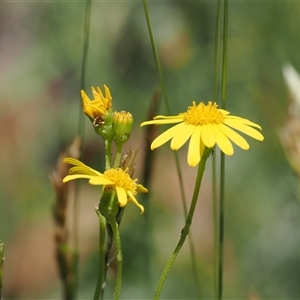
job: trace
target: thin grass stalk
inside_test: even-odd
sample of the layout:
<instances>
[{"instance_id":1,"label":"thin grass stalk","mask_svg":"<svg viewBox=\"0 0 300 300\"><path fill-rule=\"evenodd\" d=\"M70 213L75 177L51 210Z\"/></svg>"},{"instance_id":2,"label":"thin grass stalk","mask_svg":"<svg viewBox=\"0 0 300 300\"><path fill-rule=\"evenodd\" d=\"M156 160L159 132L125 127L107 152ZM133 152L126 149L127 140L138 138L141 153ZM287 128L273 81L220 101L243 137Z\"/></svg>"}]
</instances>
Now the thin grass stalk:
<instances>
[{"instance_id":1,"label":"thin grass stalk","mask_svg":"<svg viewBox=\"0 0 300 300\"><path fill-rule=\"evenodd\" d=\"M213 275L214 281L214 294L216 300L218 293L218 240L218 209L217 188L217 179L216 174L217 176L216 167L216 155L213 155L212 160L212 184L213 216L213 229L214 241L213 256L214 276Z\"/></svg>"},{"instance_id":2,"label":"thin grass stalk","mask_svg":"<svg viewBox=\"0 0 300 300\"><path fill-rule=\"evenodd\" d=\"M73 215L74 237L74 258L73 256L74 267L73 265L75 279L74 288L75 300L76 296L78 287L79 265L79 255L78 251L79 247L79 213L80 209L79 204L79 198L80 182L78 181L75 186L75 191L73 211L74 211ZM87 58L89 41L90 20L91 4L91 0L87 0L85 9L84 32L84 44L82 61L81 70L81 89L84 89L85 85L85 79ZM80 100L79 110L78 127L78 135L81 139L82 142L81 145L80 153L82 153L84 142L84 117L82 113L81 102Z\"/></svg>"},{"instance_id":3,"label":"thin grass stalk","mask_svg":"<svg viewBox=\"0 0 300 300\"><path fill-rule=\"evenodd\" d=\"M222 99L221 103L222 105L222 109L226 110L227 94L227 52L228 32L228 0L224 0L224 8L223 27L223 48L222 67Z\"/></svg>"},{"instance_id":4,"label":"thin grass stalk","mask_svg":"<svg viewBox=\"0 0 300 300\"><path fill-rule=\"evenodd\" d=\"M223 272L224 250L224 231L225 223L224 224L225 213L225 156L223 152L221 154L220 177L220 200L219 223L219 271L218 276L219 274L218 281L218 299L221 300L223 296ZM223 48L222 71L222 108L226 110L227 82L227 50L228 28L228 1L224 0L224 8L223 31Z\"/></svg>"},{"instance_id":5,"label":"thin grass stalk","mask_svg":"<svg viewBox=\"0 0 300 300\"><path fill-rule=\"evenodd\" d=\"M223 152L221 153L220 174L220 198L219 219L219 227L218 258L218 300L221 300L223 296L223 269L224 247L224 228L225 224L224 221L224 217L225 187L225 156Z\"/></svg>"},{"instance_id":6,"label":"thin grass stalk","mask_svg":"<svg viewBox=\"0 0 300 300\"><path fill-rule=\"evenodd\" d=\"M213 97L214 101L218 103L219 93L219 87L218 89L219 83L219 77L220 73L219 72L220 68L220 64L221 38L221 24L222 26L221 20L222 18L221 13L221 9L222 1L218 0L217 8L216 25L215 41L214 56L214 78Z\"/></svg>"},{"instance_id":7,"label":"thin grass stalk","mask_svg":"<svg viewBox=\"0 0 300 300\"><path fill-rule=\"evenodd\" d=\"M195 209L198 199L199 193L204 172L207 159L211 153L213 149L205 148L203 155L201 158L198 168L197 176L196 180L192 199L188 214L185 223L185 225L181 233L180 239L173 253L169 259L163 271L157 286L154 298L156 300L160 299L160 295L166 279L170 270L184 243L186 238L189 234L190 227L192 223L193 218Z\"/></svg>"},{"instance_id":8,"label":"thin grass stalk","mask_svg":"<svg viewBox=\"0 0 300 300\"><path fill-rule=\"evenodd\" d=\"M154 37L151 24L149 15L148 11L147 2L146 0L143 0L143 3L144 9L147 25L153 53L157 69L159 77L161 89L163 97L166 107L167 112L170 116L171 112L167 96L165 88L164 81L161 68L160 62Z\"/></svg>"},{"instance_id":9,"label":"thin grass stalk","mask_svg":"<svg viewBox=\"0 0 300 300\"><path fill-rule=\"evenodd\" d=\"M212 160L212 186L213 208L213 219L214 251L213 255L214 267L214 291L215 299L217 299L218 291L218 203L217 182L216 161L216 157L217 156L213 155ZM218 84L219 80L220 58L221 27L221 4L222 4L221 0L218 0L217 8L216 25L215 43L214 58L214 80L213 97L214 101L218 103L219 91Z\"/></svg>"},{"instance_id":10,"label":"thin grass stalk","mask_svg":"<svg viewBox=\"0 0 300 300\"><path fill-rule=\"evenodd\" d=\"M83 53L81 67L81 75L80 86L81 90L85 90L85 76L86 72L87 58L89 43L90 20L91 10L91 0L87 0L86 3L85 11L84 24L84 38ZM81 104L81 100L80 102L79 111L78 136L82 136L84 131L84 116L82 112Z\"/></svg>"},{"instance_id":11,"label":"thin grass stalk","mask_svg":"<svg viewBox=\"0 0 300 300\"><path fill-rule=\"evenodd\" d=\"M146 20L150 39L153 53L159 77L161 89L168 116L171 115L171 112L165 88L161 67L156 45L154 38L147 5L147 1L143 0L143 3ZM176 170L178 175L180 192L184 213L185 219L187 216L187 207L183 181L180 164L178 155L176 151L174 151L174 157L176 166ZM201 293L200 289L198 272L197 271L193 239L191 233L189 236L189 244L191 259L193 274L197 289L198 299L201 299Z\"/></svg>"},{"instance_id":12,"label":"thin grass stalk","mask_svg":"<svg viewBox=\"0 0 300 300\"><path fill-rule=\"evenodd\" d=\"M143 214L144 221L144 230L141 231L141 237L144 242L143 245L143 251L145 254L144 258L143 271L144 283L146 292L153 290L153 283L150 266L152 266L151 261L151 255L153 246L153 237L152 235L153 225L151 221L152 220L152 216L150 207L151 203L149 201L150 193L142 194L144 200L144 206L147 213ZM143 135L143 142L144 156L142 165L143 167L143 171L142 178L141 182L143 182L145 186L150 186L150 183L153 172L155 157L155 152L151 150L150 145L156 134L157 127L153 126L149 126L144 129ZM151 104L148 111L147 118L149 120L153 119L157 112L160 95L157 91L153 94Z\"/></svg>"}]
</instances>

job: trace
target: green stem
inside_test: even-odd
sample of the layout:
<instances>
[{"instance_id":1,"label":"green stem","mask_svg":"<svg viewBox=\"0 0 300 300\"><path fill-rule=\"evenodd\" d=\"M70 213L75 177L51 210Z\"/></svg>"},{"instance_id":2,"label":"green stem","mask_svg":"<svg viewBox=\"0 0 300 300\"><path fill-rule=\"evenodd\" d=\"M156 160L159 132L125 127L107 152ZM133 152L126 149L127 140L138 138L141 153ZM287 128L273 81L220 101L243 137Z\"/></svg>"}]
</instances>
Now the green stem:
<instances>
[{"instance_id":1,"label":"green stem","mask_svg":"<svg viewBox=\"0 0 300 300\"><path fill-rule=\"evenodd\" d=\"M172 266L182 247L189 233L190 226L191 226L195 209L197 202L201 184L205 168L207 158L208 158L212 151L212 149L205 148L204 152L198 167L198 171L196 180L192 199L190 207L185 223L185 225L181 233L180 239L173 253L169 259L163 271L158 284L156 290L154 297L155 300L158 300L160 296L163 287L168 274Z\"/></svg>"},{"instance_id":2,"label":"green stem","mask_svg":"<svg viewBox=\"0 0 300 300\"><path fill-rule=\"evenodd\" d=\"M3 274L4 258L4 245L1 241L0 239L0 300L2 299L2 289L3 283L2 285L3 279Z\"/></svg>"},{"instance_id":3,"label":"green stem","mask_svg":"<svg viewBox=\"0 0 300 300\"><path fill-rule=\"evenodd\" d=\"M191 233L188 235L189 249L190 253L191 261L193 276L195 283L196 291L197 295L197 299L201 299L202 297L200 281L196 262L196 257L194 243L192 234ZM177 153L174 150L174 153L176 165L177 172L179 180L179 185L182 202L183 210L184 208L184 217L187 218L188 212L185 195L183 181L179 160Z\"/></svg>"},{"instance_id":4,"label":"green stem","mask_svg":"<svg viewBox=\"0 0 300 300\"><path fill-rule=\"evenodd\" d=\"M98 300L103 293L105 282L106 265L105 261L106 249L107 249L106 242L106 221L105 217L101 214L97 208L96 207L96 212L98 216L99 220L99 252L98 271L98 275L95 293L94 294L94 300Z\"/></svg>"},{"instance_id":5,"label":"green stem","mask_svg":"<svg viewBox=\"0 0 300 300\"><path fill-rule=\"evenodd\" d=\"M121 245L120 233L119 232L119 227L115 219L109 221L109 225L110 224L112 229L115 242L116 250L117 273L116 276L116 283L114 295L114 300L118 300L120 297L122 282L122 277L123 259Z\"/></svg>"},{"instance_id":6,"label":"green stem","mask_svg":"<svg viewBox=\"0 0 300 300\"><path fill-rule=\"evenodd\" d=\"M218 293L218 235L218 202L217 195L216 160L215 154L212 159L212 182L213 188L212 186L213 204L213 220L214 242L214 252L213 256L214 266L214 294L216 300ZM221 4L222 4L221 0L218 0L217 10L216 25L215 43L214 64L214 86L213 95L214 101L218 103L218 96L219 92L218 85L220 58L220 42L221 38L220 34L221 30Z\"/></svg>"},{"instance_id":7,"label":"green stem","mask_svg":"<svg viewBox=\"0 0 300 300\"><path fill-rule=\"evenodd\" d=\"M221 154L221 167L220 172L221 176L220 187L220 199L219 220L219 237L218 266L218 300L221 300L223 296L223 267L224 245L224 217L225 189L225 157L223 151Z\"/></svg>"},{"instance_id":8,"label":"green stem","mask_svg":"<svg viewBox=\"0 0 300 300\"><path fill-rule=\"evenodd\" d=\"M107 170L111 168L111 163L112 147L112 140L110 139L104 139L105 149L105 170Z\"/></svg>"},{"instance_id":9,"label":"green stem","mask_svg":"<svg viewBox=\"0 0 300 300\"><path fill-rule=\"evenodd\" d=\"M218 267L219 265L218 276L218 299L221 300L223 296L223 267L224 245L224 229L225 223L224 225L225 208L224 210L225 204L225 157L224 153L221 153L220 188L220 199L219 222L219 251L218 255L219 259ZM228 32L228 0L224 0L224 13L223 36L223 51L222 74L222 108L226 110L226 103L227 81L227 42L228 36L227 38Z\"/></svg>"},{"instance_id":10,"label":"green stem","mask_svg":"<svg viewBox=\"0 0 300 300\"><path fill-rule=\"evenodd\" d=\"M116 153L114 165L114 168L118 168L120 165L122 156L122 152L123 144L117 144L116 147Z\"/></svg>"}]
</instances>

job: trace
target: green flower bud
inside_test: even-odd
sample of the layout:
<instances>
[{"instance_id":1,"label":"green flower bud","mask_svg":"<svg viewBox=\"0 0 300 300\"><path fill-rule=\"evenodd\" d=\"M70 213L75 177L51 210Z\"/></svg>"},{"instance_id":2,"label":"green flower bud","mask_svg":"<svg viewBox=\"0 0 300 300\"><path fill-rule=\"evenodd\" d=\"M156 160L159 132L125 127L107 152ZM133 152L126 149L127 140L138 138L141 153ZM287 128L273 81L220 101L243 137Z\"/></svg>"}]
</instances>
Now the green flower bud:
<instances>
[{"instance_id":1,"label":"green flower bud","mask_svg":"<svg viewBox=\"0 0 300 300\"><path fill-rule=\"evenodd\" d=\"M114 132L114 139L117 146L119 145L120 146L124 144L129 138L131 133L133 122L133 118L131 113L123 111L119 112L114 112L113 116Z\"/></svg>"},{"instance_id":2,"label":"green flower bud","mask_svg":"<svg viewBox=\"0 0 300 300\"><path fill-rule=\"evenodd\" d=\"M113 128L113 122L112 111L110 110L108 110L105 115L104 121L96 126L94 125L95 132L99 135L105 140L109 140L112 141L114 135Z\"/></svg>"}]
</instances>

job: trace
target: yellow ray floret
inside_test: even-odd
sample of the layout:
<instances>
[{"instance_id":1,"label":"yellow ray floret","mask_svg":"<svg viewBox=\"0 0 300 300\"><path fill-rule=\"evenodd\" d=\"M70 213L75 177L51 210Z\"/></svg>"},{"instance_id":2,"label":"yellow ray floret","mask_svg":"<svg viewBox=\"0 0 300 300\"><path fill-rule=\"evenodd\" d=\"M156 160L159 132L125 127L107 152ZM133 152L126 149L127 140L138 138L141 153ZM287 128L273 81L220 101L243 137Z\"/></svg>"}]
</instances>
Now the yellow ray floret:
<instances>
[{"instance_id":1,"label":"yellow ray floret","mask_svg":"<svg viewBox=\"0 0 300 300\"><path fill-rule=\"evenodd\" d=\"M97 185L108 186L116 190L119 204L120 207L124 207L128 202L132 202L139 207L142 214L144 211L144 207L140 204L138 202L134 196L138 193L147 193L148 191L145 187L140 184L137 184L137 179L132 180L127 172L120 168L116 169L112 168L104 172L103 174L87 166L78 160L73 158L65 158L63 161L74 166L69 170L69 174L63 180L64 183L73 180L82 178L89 179L89 183L92 185Z\"/></svg>"},{"instance_id":2,"label":"yellow ray floret","mask_svg":"<svg viewBox=\"0 0 300 300\"><path fill-rule=\"evenodd\" d=\"M177 116L156 116L153 120L144 122L140 126L151 125L176 124L161 134L152 142L151 147L152 150L162 145L171 140L171 150L179 150L190 138L187 160L189 165L194 167L199 163L205 147L212 148L217 144L221 150L227 155L232 155L234 151L231 141L244 150L249 150L249 145L245 139L238 133L234 130L237 130L257 140L262 141L265 137L255 128L262 129L259 125L248 120L237 116L231 116L229 112L225 110L217 108L217 104L210 102L206 105L202 102L198 105L193 101L192 106L189 107L186 112L178 114Z\"/></svg>"}]
</instances>

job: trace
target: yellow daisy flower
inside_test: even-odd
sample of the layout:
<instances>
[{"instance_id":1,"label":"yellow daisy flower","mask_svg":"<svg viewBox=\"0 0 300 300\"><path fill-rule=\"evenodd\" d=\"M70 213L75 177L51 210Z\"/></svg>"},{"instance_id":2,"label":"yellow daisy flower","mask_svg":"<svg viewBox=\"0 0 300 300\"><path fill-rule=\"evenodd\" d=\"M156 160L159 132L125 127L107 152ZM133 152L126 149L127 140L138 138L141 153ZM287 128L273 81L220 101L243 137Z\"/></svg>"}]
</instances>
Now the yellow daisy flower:
<instances>
[{"instance_id":1,"label":"yellow daisy flower","mask_svg":"<svg viewBox=\"0 0 300 300\"><path fill-rule=\"evenodd\" d=\"M149 191L140 184L136 183L137 179L132 180L127 172L120 168L115 169L111 168L104 172L103 174L87 166L78 160L73 158L65 158L64 162L74 165L69 171L70 175L67 175L63 180L64 183L73 180L83 178L89 179L89 183L92 185L101 185L116 190L117 195L119 204L120 207L124 207L128 202L132 202L139 207L142 214L144 211L144 207L140 204L138 202L134 196L138 193L146 193Z\"/></svg>"},{"instance_id":2,"label":"yellow daisy flower","mask_svg":"<svg viewBox=\"0 0 300 300\"><path fill-rule=\"evenodd\" d=\"M104 120L106 112L112 107L112 96L111 96L109 88L105 85L104 84L105 94L105 98L103 95L99 87L96 88L92 87L91 88L92 93L95 99L91 101L83 90L81 90L82 104L83 110L86 115L94 122L96 121L95 125L96 124L101 124Z\"/></svg>"},{"instance_id":3,"label":"yellow daisy flower","mask_svg":"<svg viewBox=\"0 0 300 300\"><path fill-rule=\"evenodd\" d=\"M187 111L176 116L156 116L153 120L144 122L140 126L153 124L158 125L179 123L166 131L160 135L152 142L151 147L152 150L162 145L172 139L170 146L172 150L177 150L182 147L185 142L190 138L187 160L189 165L193 167L199 163L205 147L212 148L217 144L226 155L232 155L234 152L231 141L241 148L245 150L249 149L249 145L243 137L232 129L238 130L251 137L260 141L264 139L263 135L253 127L261 129L259 125L248 120L237 116L231 116L229 112L225 110L217 108L217 104L210 102L206 105L202 102L197 105L194 100L192 106L189 107Z\"/></svg>"}]
</instances>

